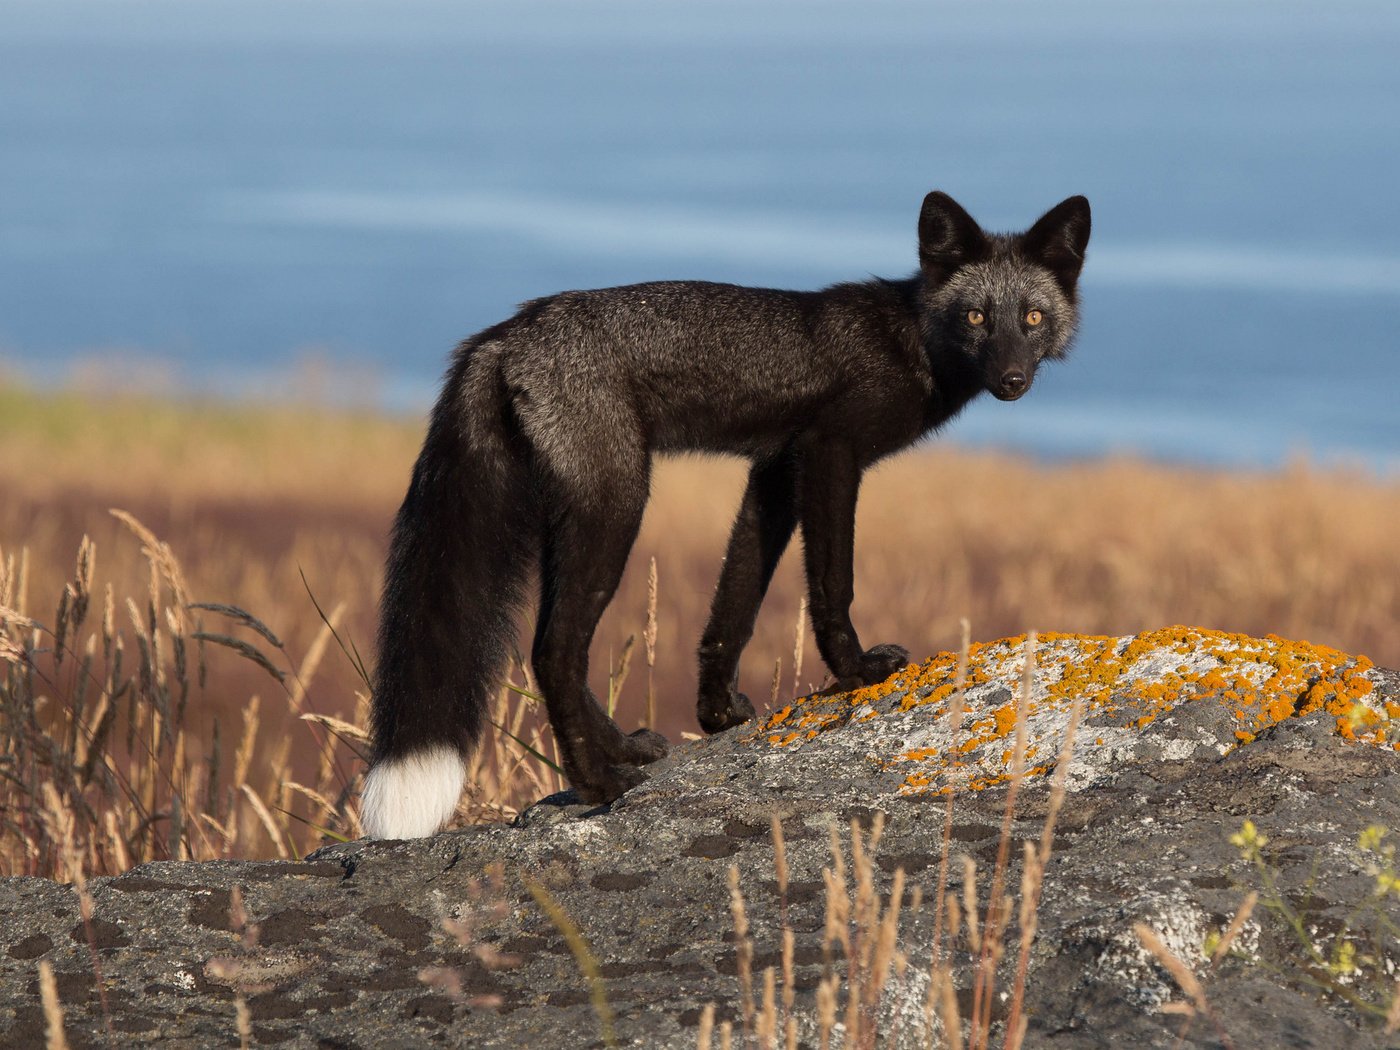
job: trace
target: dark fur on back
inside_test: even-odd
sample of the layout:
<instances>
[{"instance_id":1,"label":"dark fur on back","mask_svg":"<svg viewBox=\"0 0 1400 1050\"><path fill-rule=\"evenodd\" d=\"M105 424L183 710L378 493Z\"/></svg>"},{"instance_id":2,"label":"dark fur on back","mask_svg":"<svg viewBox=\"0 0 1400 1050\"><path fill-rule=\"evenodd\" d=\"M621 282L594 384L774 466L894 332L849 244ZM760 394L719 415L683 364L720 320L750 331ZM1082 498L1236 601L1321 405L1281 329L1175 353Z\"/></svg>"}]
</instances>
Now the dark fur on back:
<instances>
[{"instance_id":1,"label":"dark fur on back","mask_svg":"<svg viewBox=\"0 0 1400 1050\"><path fill-rule=\"evenodd\" d=\"M754 463L700 649L699 722L712 733L753 717L752 705L734 689L738 663L777 560L801 523L814 633L839 687L880 680L908 660L897 645L862 649L849 619L854 508L863 469L950 420L982 389L1011 401L1028 390L1040 360L1063 356L1077 323L1076 283L1089 233L1088 202L1070 197L1021 235L988 235L950 198L935 192L926 198L919 222L920 271L909 278L840 284L810 293L699 282L664 282L564 293L527 303L514 317L462 343L454 358L394 530L382 606L373 713L374 769L449 745L464 756L480 734L488 698L499 687L525 579L540 566L540 605L532 657L566 771L583 798L609 802L642 778L637 766L665 754L665 741L647 730L624 736L598 706L587 686L589 641L624 569L649 492L651 455L661 451L707 451L743 455ZM378 833L392 833L396 823L377 810Z\"/></svg>"}]
</instances>

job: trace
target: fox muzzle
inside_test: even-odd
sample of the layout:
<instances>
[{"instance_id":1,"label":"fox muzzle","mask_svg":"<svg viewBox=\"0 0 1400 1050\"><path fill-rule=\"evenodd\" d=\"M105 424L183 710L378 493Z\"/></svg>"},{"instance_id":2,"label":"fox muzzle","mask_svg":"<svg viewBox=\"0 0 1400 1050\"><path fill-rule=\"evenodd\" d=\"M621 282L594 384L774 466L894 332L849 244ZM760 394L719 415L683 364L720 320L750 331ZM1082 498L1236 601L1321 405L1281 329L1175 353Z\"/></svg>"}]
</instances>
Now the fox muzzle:
<instances>
[{"instance_id":1,"label":"fox muzzle","mask_svg":"<svg viewBox=\"0 0 1400 1050\"><path fill-rule=\"evenodd\" d=\"M1002 374L996 384L991 388L991 392L999 399L1005 401L1012 401L1021 397L1029 388L1031 384L1031 376L1021 369L1009 369Z\"/></svg>"}]
</instances>

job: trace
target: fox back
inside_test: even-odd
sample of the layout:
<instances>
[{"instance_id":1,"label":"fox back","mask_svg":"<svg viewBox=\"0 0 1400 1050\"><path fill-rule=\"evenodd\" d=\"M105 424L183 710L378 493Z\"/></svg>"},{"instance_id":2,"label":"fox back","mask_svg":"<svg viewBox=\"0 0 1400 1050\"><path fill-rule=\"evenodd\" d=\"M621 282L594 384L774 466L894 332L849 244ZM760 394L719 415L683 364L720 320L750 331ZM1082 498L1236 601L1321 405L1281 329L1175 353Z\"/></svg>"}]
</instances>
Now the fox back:
<instances>
[{"instance_id":1,"label":"fox back","mask_svg":"<svg viewBox=\"0 0 1400 1050\"><path fill-rule=\"evenodd\" d=\"M722 451L754 456L782 444L797 430L826 420L845 428L870 414L917 406L919 433L949 420L981 389L1011 401L1028 391L1040 361L1064 356L1078 321L1076 285L1089 230L1088 202L1070 197L1022 235L987 235L951 198L936 192L927 198L920 216L920 272L904 280L845 283L810 293L691 281L658 282L561 294L529 302L491 338L467 344L464 352L498 361L526 433L548 440L540 431L585 413L605 415L609 424L638 430L647 448L658 451ZM906 424L890 435L895 448L910 440Z\"/></svg>"}]
</instances>

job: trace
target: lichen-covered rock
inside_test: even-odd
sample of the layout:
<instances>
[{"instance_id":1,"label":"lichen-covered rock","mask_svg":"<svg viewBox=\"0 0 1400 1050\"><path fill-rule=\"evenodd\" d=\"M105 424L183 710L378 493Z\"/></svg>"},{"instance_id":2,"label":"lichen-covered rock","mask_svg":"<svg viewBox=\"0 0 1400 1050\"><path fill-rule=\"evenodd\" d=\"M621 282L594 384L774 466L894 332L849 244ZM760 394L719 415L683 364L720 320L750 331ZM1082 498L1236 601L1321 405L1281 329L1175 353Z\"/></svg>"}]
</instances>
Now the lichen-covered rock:
<instances>
[{"instance_id":1,"label":"lichen-covered rock","mask_svg":"<svg viewBox=\"0 0 1400 1050\"><path fill-rule=\"evenodd\" d=\"M832 868L832 829L840 831L850 872L848 824L884 814L874 873L882 895L902 868L907 892L899 939L909 965L891 976L876 1012L886 1045L927 1046L925 1002L946 803L952 799L951 850L977 862L983 901L996 857L1016 741L1024 646L1016 639L973 648L959 727L949 725L957 656L946 653L858 693L805 699L752 725L679 749L610 809L590 809L560 795L531 808L515 826L473 827L428 840L328 846L303 863L152 863L116 879L93 879L94 921L84 926L73 889L34 879L0 880L0 1045L42 1045L37 962L54 966L71 1045L238 1045L237 998L246 1003L252 1043L313 1047L585 1047L606 1045L596 993L603 992L619 1046L693 1047L703 1005L741 1024L739 968L727 873L737 864L753 945L753 973L781 967L782 917L770 823L776 814L786 834L786 923L795 933L793 980L801 1042L817 1046L815 989L827 966L825 869ZM1400 767L1388 720L1400 712L1400 677L1343 654L1299 643L1173 628L1126 640L1053 635L1040 639L1022 739L1029 769L1011 826L1013 859L1042 833L1052 771L1077 698L1084 705L1030 958L1026 998L1029 1047L1174 1046L1184 1018L1160 1008L1182 998L1176 984L1131 932L1143 921L1202 978L1217 1024L1195 1018L1186 1045L1269 1046L1386 1046L1379 1023L1312 988L1301 945L1261 907L1235 944L1243 955L1209 971L1200 951L1259 878L1229 837L1249 817L1268 840L1260 849L1284 898L1305 911L1324 949L1354 905L1372 899L1376 883L1355 843L1367 825L1400 826ZM599 979L591 982L573 944L539 902L555 902L597 958ZM1013 923L991 1015L1004 1017L1018 934ZM961 940L951 961L966 1012L971 960ZM915 886L926 904L911 910Z\"/></svg>"},{"instance_id":2,"label":"lichen-covered rock","mask_svg":"<svg viewBox=\"0 0 1400 1050\"><path fill-rule=\"evenodd\" d=\"M1284 720L1326 711L1342 738L1385 744L1390 715L1400 715L1400 705L1387 704L1376 689L1371 661L1307 643L1178 627L1126 638L1050 634L1037 639L1026 724L1030 776L1046 774L1059 754L1074 700L1084 706L1086 739L1080 739L1070 777L1071 790L1092 783L1118 767L1143 761L1218 757ZM980 789L1007 781L1025 657L1023 637L971 647L957 725L946 716L957 694L956 654L945 653L854 694L806 697L766 718L762 738L772 746L789 749L826 743L844 753L855 743L883 768L902 774L901 794L916 794L947 788ZM865 732L827 741L825 733L853 721L874 723Z\"/></svg>"}]
</instances>

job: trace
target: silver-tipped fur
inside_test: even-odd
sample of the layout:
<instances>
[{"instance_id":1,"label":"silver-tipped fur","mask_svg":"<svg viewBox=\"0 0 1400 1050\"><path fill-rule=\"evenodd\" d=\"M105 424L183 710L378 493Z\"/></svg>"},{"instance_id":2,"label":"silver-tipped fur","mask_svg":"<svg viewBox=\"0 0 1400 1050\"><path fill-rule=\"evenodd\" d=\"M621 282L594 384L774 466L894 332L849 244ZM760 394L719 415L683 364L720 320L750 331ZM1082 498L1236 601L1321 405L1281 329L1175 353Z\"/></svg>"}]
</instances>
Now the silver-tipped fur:
<instances>
[{"instance_id":1,"label":"silver-tipped fur","mask_svg":"<svg viewBox=\"0 0 1400 1050\"><path fill-rule=\"evenodd\" d=\"M361 823L366 836L377 839L406 839L428 837L438 831L453 814L462 791L466 768L460 753L453 747L439 746L419 753L382 760L374 765L367 774L361 797Z\"/></svg>"}]
</instances>

